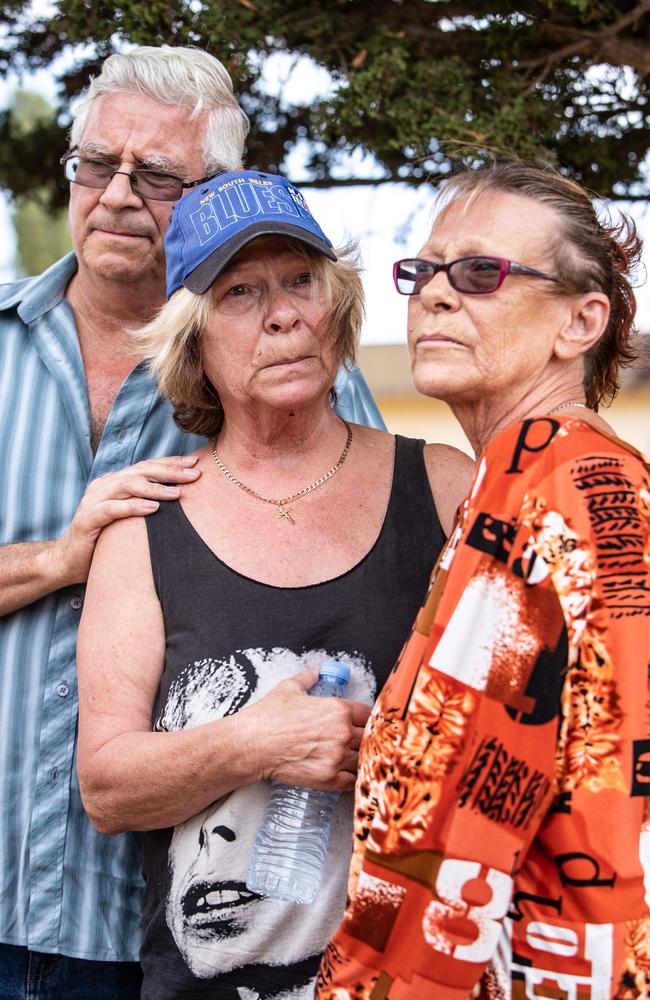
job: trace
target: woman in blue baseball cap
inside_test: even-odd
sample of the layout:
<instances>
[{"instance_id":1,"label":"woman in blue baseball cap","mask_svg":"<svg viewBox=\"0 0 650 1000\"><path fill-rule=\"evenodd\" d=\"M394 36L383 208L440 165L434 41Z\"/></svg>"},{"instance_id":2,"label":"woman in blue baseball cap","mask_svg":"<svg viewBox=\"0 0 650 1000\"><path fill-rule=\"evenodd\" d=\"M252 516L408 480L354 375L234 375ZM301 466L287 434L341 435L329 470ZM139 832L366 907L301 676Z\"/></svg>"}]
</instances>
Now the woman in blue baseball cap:
<instances>
[{"instance_id":1,"label":"woman in blue baseball cap","mask_svg":"<svg viewBox=\"0 0 650 1000\"><path fill-rule=\"evenodd\" d=\"M166 242L169 302L138 338L181 427L211 439L197 454L201 477L147 518L117 522L101 536L89 583L79 645L80 697L79 775L86 809L103 833L142 829L147 902L143 960L145 999L269 997L299 1000L311 996L320 953L343 913L352 836L352 796L360 738L370 707L394 663L427 588L429 574L470 476L471 462L457 451L345 423L331 408L336 371L353 358L364 309L358 268L350 251L335 251L297 190L282 177L248 171L220 175L176 203ZM323 881L315 902L307 907L261 897L245 888L248 857L263 814L268 780L345 793L339 798ZM334 657L352 669L346 700L308 698L322 660Z\"/></svg>"}]
</instances>

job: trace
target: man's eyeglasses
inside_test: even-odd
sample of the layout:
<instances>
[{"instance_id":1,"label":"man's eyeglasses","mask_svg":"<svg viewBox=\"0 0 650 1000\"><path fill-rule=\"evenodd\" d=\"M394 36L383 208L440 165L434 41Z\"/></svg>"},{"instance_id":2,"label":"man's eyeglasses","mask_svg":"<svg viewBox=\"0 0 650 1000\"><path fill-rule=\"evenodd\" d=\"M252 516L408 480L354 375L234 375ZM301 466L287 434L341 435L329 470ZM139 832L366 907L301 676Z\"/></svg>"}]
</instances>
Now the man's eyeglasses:
<instances>
[{"instance_id":1,"label":"man's eyeglasses","mask_svg":"<svg viewBox=\"0 0 650 1000\"><path fill-rule=\"evenodd\" d=\"M65 176L68 181L90 188L106 189L116 174L128 176L133 192L141 198L173 202L181 198L184 189L193 188L217 175L212 174L197 180L186 182L181 178L173 174L149 168L139 167L129 172L119 170L112 164L102 160L84 157L72 151L61 158Z\"/></svg>"},{"instance_id":2,"label":"man's eyeglasses","mask_svg":"<svg viewBox=\"0 0 650 1000\"><path fill-rule=\"evenodd\" d=\"M551 280L557 280L552 276L500 257L484 256L468 256L443 264L416 258L399 260L393 266L393 279L397 290L400 294L409 296L419 294L423 287L439 272L446 272L450 285L458 292L470 294L487 294L497 290L509 274L526 275Z\"/></svg>"}]
</instances>

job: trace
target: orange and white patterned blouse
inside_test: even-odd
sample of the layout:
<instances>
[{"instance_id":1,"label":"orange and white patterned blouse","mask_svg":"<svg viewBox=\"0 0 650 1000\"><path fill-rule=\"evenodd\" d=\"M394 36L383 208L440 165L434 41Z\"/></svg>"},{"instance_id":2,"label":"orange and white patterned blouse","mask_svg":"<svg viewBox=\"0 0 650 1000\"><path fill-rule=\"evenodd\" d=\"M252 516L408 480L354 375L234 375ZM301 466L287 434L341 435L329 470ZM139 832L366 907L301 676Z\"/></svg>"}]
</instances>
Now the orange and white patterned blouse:
<instances>
[{"instance_id":1,"label":"orange and white patterned blouse","mask_svg":"<svg viewBox=\"0 0 650 1000\"><path fill-rule=\"evenodd\" d=\"M435 569L427 599L367 726L359 768L349 908L323 959L316 994L319 1000L507 1000L541 997L562 1000L623 1000L650 996L650 710L648 683L650 652L650 472L638 451L574 418L541 417L512 426L487 446L455 530Z\"/></svg>"}]
</instances>

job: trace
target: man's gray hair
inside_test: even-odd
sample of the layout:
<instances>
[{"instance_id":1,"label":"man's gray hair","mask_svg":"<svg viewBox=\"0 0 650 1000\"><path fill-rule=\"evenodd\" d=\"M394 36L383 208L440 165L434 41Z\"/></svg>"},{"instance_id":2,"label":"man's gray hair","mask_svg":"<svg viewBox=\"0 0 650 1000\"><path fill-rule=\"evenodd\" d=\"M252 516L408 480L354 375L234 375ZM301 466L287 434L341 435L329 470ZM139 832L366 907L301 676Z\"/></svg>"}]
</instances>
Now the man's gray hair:
<instances>
[{"instance_id":1,"label":"man's gray hair","mask_svg":"<svg viewBox=\"0 0 650 1000\"><path fill-rule=\"evenodd\" d=\"M77 107L71 130L71 146L79 146L92 104L99 97L119 93L143 94L163 104L188 106L190 119L206 113L207 123L203 152L205 173L211 173L218 169L233 170L241 169L244 143L249 129L249 120L234 98L232 81L226 69L219 60L198 48L165 46L138 46L126 53L112 54L103 64L100 74L92 80L86 93Z\"/></svg>"}]
</instances>

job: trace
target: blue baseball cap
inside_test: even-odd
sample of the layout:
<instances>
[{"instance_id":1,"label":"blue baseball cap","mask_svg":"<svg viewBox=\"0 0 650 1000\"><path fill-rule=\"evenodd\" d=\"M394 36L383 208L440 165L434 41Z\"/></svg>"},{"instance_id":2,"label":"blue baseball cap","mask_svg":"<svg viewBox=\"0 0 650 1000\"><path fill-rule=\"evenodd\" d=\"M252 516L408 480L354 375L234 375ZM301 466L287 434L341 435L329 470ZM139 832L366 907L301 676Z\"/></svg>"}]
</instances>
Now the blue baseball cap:
<instances>
[{"instance_id":1,"label":"blue baseball cap","mask_svg":"<svg viewBox=\"0 0 650 1000\"><path fill-rule=\"evenodd\" d=\"M166 258L167 298L182 286L198 294L206 292L215 279L236 254L251 241L262 235L285 235L299 240L333 260L337 259L331 244L310 212L302 193L282 176L254 171L239 171L220 174L184 196L175 204L164 242Z\"/></svg>"}]
</instances>

